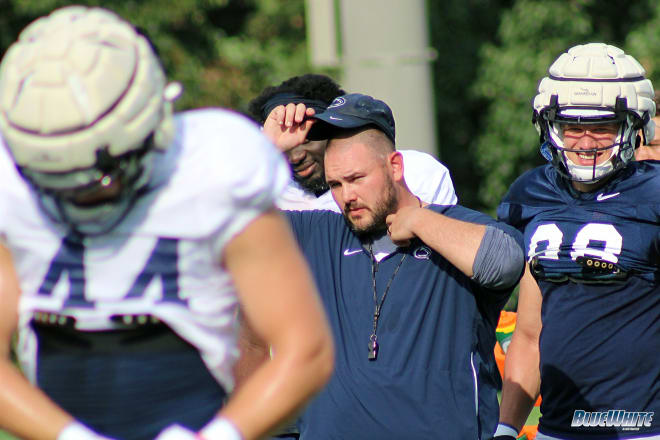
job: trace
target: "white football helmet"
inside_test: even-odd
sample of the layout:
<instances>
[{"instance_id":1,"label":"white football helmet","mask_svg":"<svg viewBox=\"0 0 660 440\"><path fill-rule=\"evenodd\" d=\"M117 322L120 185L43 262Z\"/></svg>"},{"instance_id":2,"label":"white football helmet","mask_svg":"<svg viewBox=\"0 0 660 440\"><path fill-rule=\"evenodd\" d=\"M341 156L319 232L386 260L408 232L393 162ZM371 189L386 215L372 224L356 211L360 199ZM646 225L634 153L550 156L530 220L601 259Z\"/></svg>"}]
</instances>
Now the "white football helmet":
<instances>
[{"instance_id":1,"label":"white football helmet","mask_svg":"<svg viewBox=\"0 0 660 440\"><path fill-rule=\"evenodd\" d=\"M652 119L655 115L654 90L651 81L645 78L645 70L634 58L613 46L600 43L591 43L572 47L558 58L549 68L549 75L541 80L533 103L534 111L533 121L541 136L541 154L552 163L561 175L571 180L589 183L599 181L627 165L634 158L634 151L642 140L638 137L641 130L644 145L653 140L655 126ZM569 150L564 147L562 125L569 124L587 125L617 123L620 127L615 142L609 146L579 152L595 155L603 151L610 151L609 159L598 165L583 166L574 163L564 154Z\"/></svg>"},{"instance_id":2,"label":"white football helmet","mask_svg":"<svg viewBox=\"0 0 660 440\"><path fill-rule=\"evenodd\" d=\"M137 196L149 181L152 161L156 153L167 148L173 138L172 102L180 92L179 84L167 86L163 69L148 40L131 25L112 12L104 9L73 6L59 9L27 26L6 53L0 65L0 130L21 174L38 193L41 206L51 218L83 234L103 233L117 224L129 210ZM96 201L81 203L86 196L115 185L114 196L101 197Z\"/></svg>"}]
</instances>

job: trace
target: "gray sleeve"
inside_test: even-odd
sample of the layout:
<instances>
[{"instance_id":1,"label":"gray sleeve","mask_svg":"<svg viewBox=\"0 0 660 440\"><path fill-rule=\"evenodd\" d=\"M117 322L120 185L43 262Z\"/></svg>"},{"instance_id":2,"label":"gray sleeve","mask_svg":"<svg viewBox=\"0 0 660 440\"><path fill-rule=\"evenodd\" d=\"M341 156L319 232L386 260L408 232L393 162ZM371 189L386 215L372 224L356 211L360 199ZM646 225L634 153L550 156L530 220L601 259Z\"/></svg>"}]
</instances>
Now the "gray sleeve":
<instances>
[{"instance_id":1,"label":"gray sleeve","mask_svg":"<svg viewBox=\"0 0 660 440\"><path fill-rule=\"evenodd\" d=\"M521 274L524 262L523 252L516 240L501 230L492 226L487 225L484 236L477 252L473 266L473 273L472 280L485 287L492 289L503 289L513 286L518 280Z\"/></svg>"}]
</instances>

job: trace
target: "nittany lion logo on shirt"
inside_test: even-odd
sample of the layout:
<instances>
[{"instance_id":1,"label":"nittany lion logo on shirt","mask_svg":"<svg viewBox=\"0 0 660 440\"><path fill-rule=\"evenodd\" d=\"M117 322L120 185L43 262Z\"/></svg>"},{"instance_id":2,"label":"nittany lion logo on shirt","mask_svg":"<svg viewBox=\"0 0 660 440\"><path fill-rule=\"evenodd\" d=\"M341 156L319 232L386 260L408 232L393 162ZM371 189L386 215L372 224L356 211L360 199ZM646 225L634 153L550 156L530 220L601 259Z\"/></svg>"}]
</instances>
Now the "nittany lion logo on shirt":
<instances>
[{"instance_id":1,"label":"nittany lion logo on shirt","mask_svg":"<svg viewBox=\"0 0 660 440\"><path fill-rule=\"evenodd\" d=\"M342 106L343 105L346 103L345 99L342 97L338 97L334 99L334 100L328 108L328 109Z\"/></svg>"},{"instance_id":2,"label":"nittany lion logo on shirt","mask_svg":"<svg viewBox=\"0 0 660 440\"><path fill-rule=\"evenodd\" d=\"M432 253L431 249L426 246L421 246L417 248L414 250L413 255L416 259L430 259L431 253Z\"/></svg>"}]
</instances>

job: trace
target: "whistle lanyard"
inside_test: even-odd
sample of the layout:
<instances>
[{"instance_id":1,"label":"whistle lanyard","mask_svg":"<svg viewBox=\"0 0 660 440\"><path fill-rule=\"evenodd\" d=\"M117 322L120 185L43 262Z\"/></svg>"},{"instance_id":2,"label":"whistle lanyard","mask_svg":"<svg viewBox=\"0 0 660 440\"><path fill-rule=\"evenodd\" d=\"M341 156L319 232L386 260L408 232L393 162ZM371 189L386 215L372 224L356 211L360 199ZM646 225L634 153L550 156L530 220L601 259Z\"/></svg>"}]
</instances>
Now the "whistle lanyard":
<instances>
[{"instance_id":1,"label":"whistle lanyard","mask_svg":"<svg viewBox=\"0 0 660 440\"><path fill-rule=\"evenodd\" d=\"M378 263L375 259L373 252L373 246L371 242L367 247L371 259L372 271L372 282L374 306L373 319L373 327L368 346L369 352L368 359L374 362L377 358L379 347L377 339L377 332L378 322L381 312L381 310L392 283L402 264L408 254L404 253L394 270L379 301L378 298L376 283L376 274Z\"/></svg>"}]
</instances>

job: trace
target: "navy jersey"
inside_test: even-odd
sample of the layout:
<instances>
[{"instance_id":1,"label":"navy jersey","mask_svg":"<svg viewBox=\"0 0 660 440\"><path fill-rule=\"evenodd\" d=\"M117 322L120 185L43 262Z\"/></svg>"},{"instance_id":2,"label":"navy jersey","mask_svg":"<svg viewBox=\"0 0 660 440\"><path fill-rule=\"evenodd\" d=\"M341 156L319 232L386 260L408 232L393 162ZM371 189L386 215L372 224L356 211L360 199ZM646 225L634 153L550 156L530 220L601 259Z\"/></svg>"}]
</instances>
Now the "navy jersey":
<instances>
[{"instance_id":1,"label":"navy jersey","mask_svg":"<svg viewBox=\"0 0 660 440\"><path fill-rule=\"evenodd\" d=\"M660 432L660 418L649 426L634 426L632 430L617 426L580 426L580 412L602 412L613 410L660 413L660 299L659 273L660 225L660 163L635 162L596 192L578 194L571 190L550 165L534 169L520 177L511 187L498 210L498 217L524 232L526 255L542 293L540 352L542 411L539 430L547 434L565 436L572 434L621 437Z\"/></svg>"},{"instance_id":2,"label":"navy jersey","mask_svg":"<svg viewBox=\"0 0 660 440\"><path fill-rule=\"evenodd\" d=\"M407 255L394 279L381 311L378 327L379 353L376 361L368 361L368 345L373 322L372 258L346 224L342 215L327 211L287 212L299 242L314 274L335 339L336 351L335 373L328 385L309 405L301 420L301 439L398 439L477 438L486 437L494 431L498 415L497 390L501 384L494 360L495 327L502 307L509 296L511 289L495 291L480 287L438 254L419 241L406 248L401 248L378 263L376 278L379 299L403 255ZM497 224L520 241L520 234L512 228L496 222L487 216L459 206L432 206L431 209L452 217L476 223Z\"/></svg>"}]
</instances>

